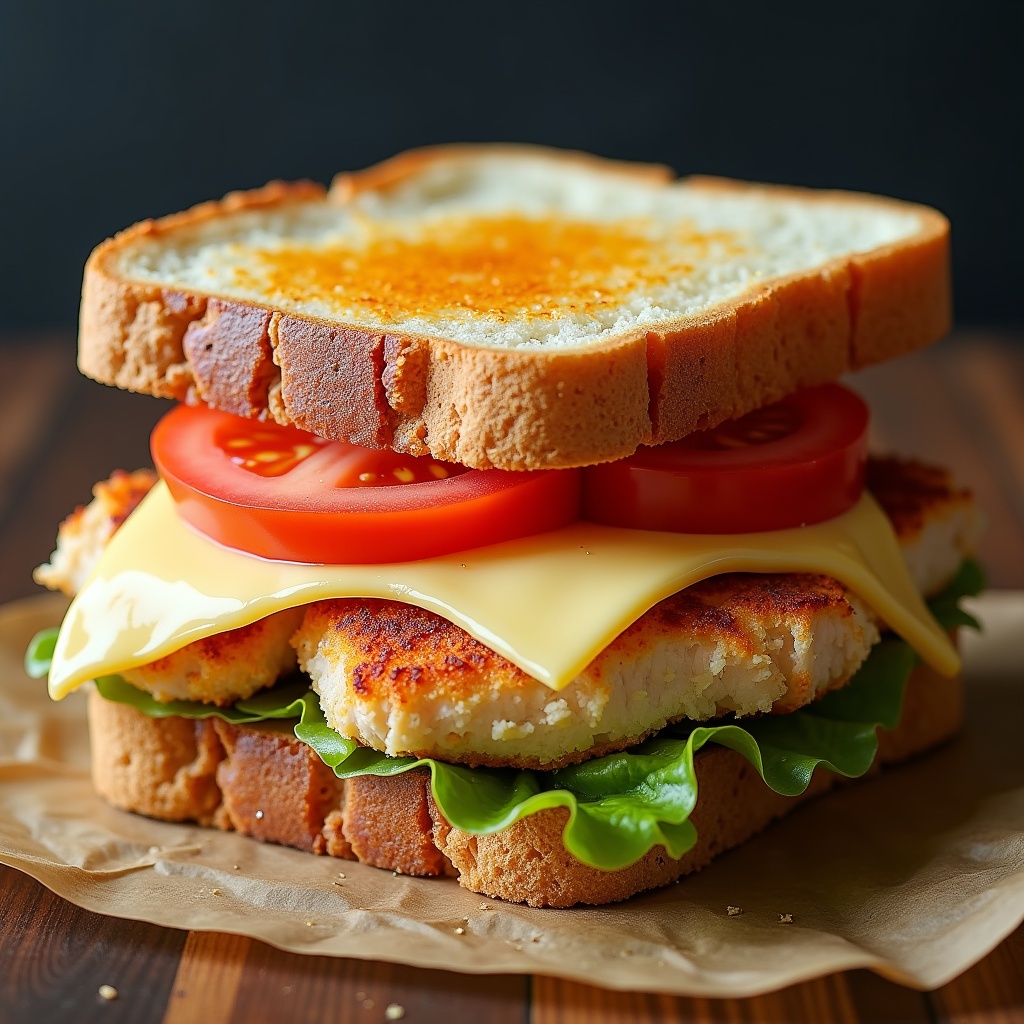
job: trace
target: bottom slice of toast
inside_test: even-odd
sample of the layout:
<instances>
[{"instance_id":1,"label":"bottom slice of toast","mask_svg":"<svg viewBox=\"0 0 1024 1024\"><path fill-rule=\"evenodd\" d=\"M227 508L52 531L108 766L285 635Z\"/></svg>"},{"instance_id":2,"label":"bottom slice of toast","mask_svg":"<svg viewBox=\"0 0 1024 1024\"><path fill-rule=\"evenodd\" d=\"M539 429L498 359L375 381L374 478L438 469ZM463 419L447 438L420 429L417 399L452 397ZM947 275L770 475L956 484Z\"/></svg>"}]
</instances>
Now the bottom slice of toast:
<instances>
[{"instance_id":1,"label":"bottom slice of toast","mask_svg":"<svg viewBox=\"0 0 1024 1024\"><path fill-rule=\"evenodd\" d=\"M700 797L691 819L698 832L698 844L677 861L658 846L633 865L617 871L604 871L581 864L564 849L561 836L569 811L559 807L533 815L494 835L473 836L446 822L431 797L427 770L416 770L392 777L367 776L341 781L285 724L233 725L218 719L150 718L130 706L107 701L94 691L89 698L93 782L99 794L116 807L162 820L201 823L314 853L351 859L404 874L425 876L454 875L465 888L485 895L542 907L611 903L669 883L708 864L718 854L750 838L780 816L838 784L839 776L819 769L804 795L794 798L774 794L740 753L709 743L694 758ZM932 748L959 731L964 709L961 679L947 679L919 664L908 679L901 722L894 730L881 733L876 769Z\"/></svg>"}]
</instances>

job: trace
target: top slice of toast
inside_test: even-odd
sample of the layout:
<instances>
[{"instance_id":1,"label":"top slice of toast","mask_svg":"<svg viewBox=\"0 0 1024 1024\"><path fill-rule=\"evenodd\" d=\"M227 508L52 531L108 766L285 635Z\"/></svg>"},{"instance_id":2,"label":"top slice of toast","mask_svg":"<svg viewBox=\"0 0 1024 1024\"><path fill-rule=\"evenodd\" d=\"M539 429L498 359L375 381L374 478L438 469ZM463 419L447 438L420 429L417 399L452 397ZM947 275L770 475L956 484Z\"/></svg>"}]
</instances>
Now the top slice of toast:
<instances>
[{"instance_id":1,"label":"top slice of toast","mask_svg":"<svg viewBox=\"0 0 1024 1024\"><path fill-rule=\"evenodd\" d=\"M798 389L929 344L948 331L950 320L948 223L934 210L886 199L704 179L672 180L669 170L529 147L457 146L409 152L361 173L338 176L329 191L311 183L275 184L136 226L97 247L86 267L80 334L80 367L93 378L133 390L176 398L192 396L242 416L274 418L328 437L437 457L479 468L534 469L608 461L750 411Z\"/></svg>"}]
</instances>

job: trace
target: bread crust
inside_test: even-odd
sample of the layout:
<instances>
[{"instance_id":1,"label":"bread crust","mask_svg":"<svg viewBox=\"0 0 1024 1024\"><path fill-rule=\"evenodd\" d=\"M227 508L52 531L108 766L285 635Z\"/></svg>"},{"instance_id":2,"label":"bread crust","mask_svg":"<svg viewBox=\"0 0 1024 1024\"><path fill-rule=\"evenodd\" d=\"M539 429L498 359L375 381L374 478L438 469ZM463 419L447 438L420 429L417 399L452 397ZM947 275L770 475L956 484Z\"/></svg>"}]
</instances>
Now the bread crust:
<instances>
[{"instance_id":1,"label":"bread crust","mask_svg":"<svg viewBox=\"0 0 1024 1024\"><path fill-rule=\"evenodd\" d=\"M561 162L576 164L583 168L607 174L616 174L633 181L645 181L653 185L670 183L676 176L673 169L665 165L613 160L580 151L556 150L540 145L497 143L456 143L418 147L398 154L370 167L354 172L341 172L332 179L330 194L333 201L346 203L358 193L367 191L382 192L419 174L434 164L461 159L472 159L481 155L494 156L530 156L550 159L555 153Z\"/></svg>"},{"instance_id":2,"label":"bread crust","mask_svg":"<svg viewBox=\"0 0 1024 1024\"><path fill-rule=\"evenodd\" d=\"M243 726L175 718L153 719L129 706L106 701L94 691L88 696L93 775L98 793L115 806L159 819L213 824L266 841L360 861L404 873L424 876L457 875L462 886L487 895L543 908L614 902L671 882L710 863L715 856L750 837L803 802L839 784L839 777L818 771L805 795L788 799L769 790L752 767L737 752L711 744L696 754L695 765L700 796L692 818L699 843L678 861L658 846L631 867L607 872L581 865L564 848L561 837L569 812L563 808L541 811L492 836L472 836L450 825L434 803L425 769L383 778L368 776L339 783L313 752L282 726ZM876 769L922 752L952 737L960 728L963 712L962 684L919 664L908 679L902 721L894 731L881 733Z\"/></svg>"},{"instance_id":3,"label":"bread crust","mask_svg":"<svg viewBox=\"0 0 1024 1024\"><path fill-rule=\"evenodd\" d=\"M89 728L92 739L92 780L94 788L103 799L118 807L167 821L195 821L204 825L213 823L222 801L222 793L216 781L217 768L224 758L224 751L210 720L194 721L182 718L151 719L131 707L106 701L93 692L88 703ZM114 744L106 749L98 747L109 736Z\"/></svg>"},{"instance_id":4,"label":"bread crust","mask_svg":"<svg viewBox=\"0 0 1024 1024\"><path fill-rule=\"evenodd\" d=\"M880 198L692 178L690 186L709 191L761 192L782 198L894 207L917 215L921 229L905 241L825 264L812 271L770 280L762 288L693 318L579 349L514 349L468 346L442 338L367 329L216 296L183 293L119 276L113 264L124 248L142 237L158 237L237 211L278 206L324 196L322 187L306 182L270 185L156 221L146 221L99 245L86 265L80 326L79 366L84 374L121 388L178 399L194 396L232 412L289 423L329 437L457 462L474 468L533 469L583 465L625 457L642 444L658 444L753 410L801 387L833 380L844 372L916 350L940 338L951 326L948 221L935 210ZM336 179L329 199L344 203L361 190L390 188L436 162L482 152L480 147L464 146L412 151L368 170ZM668 183L667 169L536 149L553 160L583 162L606 172ZM482 147L487 154L522 151L518 147Z\"/></svg>"}]
</instances>

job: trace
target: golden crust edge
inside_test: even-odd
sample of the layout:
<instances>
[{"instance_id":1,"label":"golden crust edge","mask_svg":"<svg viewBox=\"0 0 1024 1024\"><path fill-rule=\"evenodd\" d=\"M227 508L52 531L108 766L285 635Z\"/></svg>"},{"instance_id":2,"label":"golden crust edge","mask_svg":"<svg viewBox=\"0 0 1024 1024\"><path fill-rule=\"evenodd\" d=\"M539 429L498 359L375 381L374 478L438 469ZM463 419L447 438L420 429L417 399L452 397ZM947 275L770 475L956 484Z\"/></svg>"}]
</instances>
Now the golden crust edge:
<instances>
[{"instance_id":1,"label":"golden crust edge","mask_svg":"<svg viewBox=\"0 0 1024 1024\"><path fill-rule=\"evenodd\" d=\"M559 149L533 144L501 143L448 143L419 147L404 151L367 168L351 172L339 172L332 181L328 197L334 202L345 203L359 193L369 191L384 191L420 173L432 164L476 158L480 156L553 158L588 169L621 176L632 181L645 181L651 184L667 184L676 178L674 170L666 165L611 159L576 150Z\"/></svg>"},{"instance_id":2,"label":"golden crust edge","mask_svg":"<svg viewBox=\"0 0 1024 1024\"><path fill-rule=\"evenodd\" d=\"M532 469L569 467L625 457L642 444L665 442L767 404L800 387L835 379L842 373L922 348L944 336L951 324L948 221L935 210L884 198L693 178L694 188L766 191L811 202L838 201L914 212L921 229L905 240L780 279L687 321L576 350L529 351L472 347L441 338L382 332L279 311L211 294L187 294L120 277L108 265L126 246L145 236L163 235L231 212L323 197L323 187L307 182L273 183L158 220L142 222L98 246L86 264L80 325L79 367L88 377L129 390L183 400L196 385L196 374L183 346L187 329L205 318L212 301L221 310L267 309L273 337L282 321L300 325L308 346L326 348L340 343L354 353L371 393L364 396L376 413L375 431L360 423L360 440L414 454L428 454L476 468ZM333 433L303 411L323 385L305 368L270 385L265 405L250 412L350 440L355 428L343 423ZM346 178L350 192L398 181L451 152L446 146L406 154ZM552 159L579 160L605 168L600 158L555 154ZM662 170L641 167L636 173L665 181ZM608 173L627 173L615 162Z\"/></svg>"}]
</instances>

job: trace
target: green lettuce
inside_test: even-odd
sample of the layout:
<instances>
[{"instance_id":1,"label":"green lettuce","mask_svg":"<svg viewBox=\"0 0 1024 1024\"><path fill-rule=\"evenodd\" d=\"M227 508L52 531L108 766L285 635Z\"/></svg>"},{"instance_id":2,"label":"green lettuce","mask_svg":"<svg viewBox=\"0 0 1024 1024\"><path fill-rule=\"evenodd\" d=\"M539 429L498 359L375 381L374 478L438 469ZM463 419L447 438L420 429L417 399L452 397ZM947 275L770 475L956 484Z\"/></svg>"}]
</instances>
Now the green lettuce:
<instances>
[{"instance_id":1,"label":"green lettuce","mask_svg":"<svg viewBox=\"0 0 1024 1024\"><path fill-rule=\"evenodd\" d=\"M939 595L929 600L929 608L939 624L948 630L961 626L979 630L981 626L977 618L959 606L962 598L976 596L985 588L986 582L983 569L975 559L965 559L954 578Z\"/></svg>"},{"instance_id":2,"label":"green lettuce","mask_svg":"<svg viewBox=\"0 0 1024 1024\"><path fill-rule=\"evenodd\" d=\"M862 775L872 764L877 748L876 727L892 728L898 723L905 682L916 657L903 641L888 638L877 645L851 684L796 712L751 720L745 723L667 729L637 747L552 772L460 767L430 758L390 757L344 738L328 726L317 704L295 725L295 736L312 747L340 778L393 775L421 767L430 770L433 797L448 822L462 830L479 836L501 831L526 816L548 808L565 807L570 813L562 838L567 850L582 863L609 871L629 866L659 844L677 859L696 843L696 832L689 819L698 798L693 756L710 741L742 753L774 791L792 797L805 791L817 766L851 777Z\"/></svg>"},{"instance_id":3,"label":"green lettuce","mask_svg":"<svg viewBox=\"0 0 1024 1024\"><path fill-rule=\"evenodd\" d=\"M24 660L25 673L31 678L42 678L48 675L59 631L59 627L50 627L39 632L31 639L25 653Z\"/></svg>"},{"instance_id":4,"label":"green lettuce","mask_svg":"<svg viewBox=\"0 0 1024 1024\"><path fill-rule=\"evenodd\" d=\"M310 692L308 679L296 678L225 707L194 701L182 700L161 702L118 676L105 676L96 680L97 690L105 699L130 705L150 717L183 717L193 719L216 717L235 724L247 724L274 719L300 719L307 699L316 704L316 696Z\"/></svg>"},{"instance_id":5,"label":"green lettuce","mask_svg":"<svg viewBox=\"0 0 1024 1024\"><path fill-rule=\"evenodd\" d=\"M186 701L162 703L113 675L96 682L104 698L127 703L153 716L216 717L238 723L295 718L294 731L342 779L363 775L390 776L422 767L430 772L433 798L448 821L462 830L479 836L498 832L527 816L548 808L563 807L570 813L562 839L568 851L585 864L608 871L626 867L660 844L676 859L696 844L696 831L689 819L698 798L693 757L708 742L726 746L743 755L773 791L792 797L804 792L818 766L850 778L864 775L876 757L878 728L892 729L899 721L905 683L917 659L907 643L889 636L877 644L850 684L791 714L750 719L738 724L672 726L635 748L551 772L463 767L431 759L393 758L344 738L328 726L317 701L304 680L284 684L227 708ZM942 626L978 625L958 604L959 598L979 592L984 581L978 564L966 561L949 587L929 604ZM34 639L25 658L36 674L52 652L53 637L41 634Z\"/></svg>"}]
</instances>

